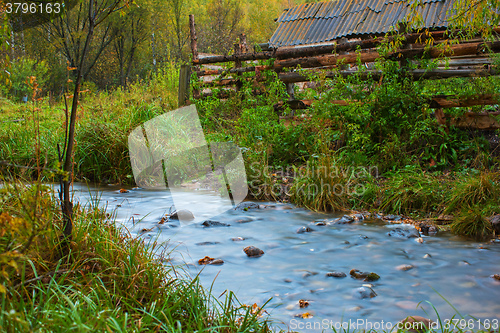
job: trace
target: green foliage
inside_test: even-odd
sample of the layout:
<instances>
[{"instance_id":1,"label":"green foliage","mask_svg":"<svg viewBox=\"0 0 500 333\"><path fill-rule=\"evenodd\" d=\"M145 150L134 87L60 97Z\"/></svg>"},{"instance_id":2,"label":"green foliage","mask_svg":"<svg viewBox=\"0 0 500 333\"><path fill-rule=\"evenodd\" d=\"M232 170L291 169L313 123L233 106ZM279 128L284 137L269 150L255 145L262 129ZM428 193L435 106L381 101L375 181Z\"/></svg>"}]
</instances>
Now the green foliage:
<instances>
[{"instance_id":1,"label":"green foliage","mask_svg":"<svg viewBox=\"0 0 500 333\"><path fill-rule=\"evenodd\" d=\"M48 67L44 61L39 62L30 58L24 57L12 62L10 69L10 84L8 85L0 83L0 92L16 101L21 101L25 96L29 101L33 92L33 82L35 79L38 84L38 88L43 90L47 79Z\"/></svg>"}]
</instances>

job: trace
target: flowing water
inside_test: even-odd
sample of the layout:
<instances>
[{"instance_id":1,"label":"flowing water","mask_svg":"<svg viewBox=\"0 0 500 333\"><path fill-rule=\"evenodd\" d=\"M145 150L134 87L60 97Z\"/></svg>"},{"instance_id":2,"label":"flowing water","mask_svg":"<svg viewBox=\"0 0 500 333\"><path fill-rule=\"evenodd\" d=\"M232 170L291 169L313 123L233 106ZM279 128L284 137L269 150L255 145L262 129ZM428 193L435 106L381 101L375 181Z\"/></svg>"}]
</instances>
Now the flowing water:
<instances>
[{"instance_id":1,"label":"flowing water","mask_svg":"<svg viewBox=\"0 0 500 333\"><path fill-rule=\"evenodd\" d=\"M500 315L500 282L490 276L500 273L500 244L489 242L482 243L471 241L443 232L435 236L423 237L424 243L417 242L415 238L401 239L387 236L390 229L398 227L412 228L375 219L339 225L315 226L317 220L332 219L343 215L316 213L287 204L259 202L263 209L236 210L232 209L216 217L204 217L231 225L227 227L204 227L199 223L183 225L174 222L158 224L162 216L168 212L172 202L167 191L136 189L121 194L118 187L104 186L99 188L75 184L75 198L83 203L96 201L114 215L117 222L125 226L132 235L163 244L170 250L173 264L187 264L186 269L193 277L199 273L202 284L208 288L212 285L212 293L217 297L227 290L233 291L241 303L261 305L271 298L266 308L278 327L302 331L319 331L329 324L338 325L351 323L352 328L367 328L395 324L407 315L418 315L436 320L437 316L432 306L436 308L444 324L446 319L461 318L457 313L473 316L476 320L467 322L467 327L476 329L485 322L498 326ZM377 273L381 279L370 283L377 297L360 299L356 290L368 283L349 277L350 269ZM248 258L242 249L250 244L266 251L260 258ZM223 259L224 265L198 265L198 260L206 256ZM324 274L334 271L347 273L345 278L328 277ZM309 301L310 306L302 310L297 303L301 299ZM307 319L294 317L306 311L314 317ZM296 233L303 225L312 228L312 232ZM414 265L412 269L405 271L396 268L401 265ZM206 193L207 208L215 198ZM245 240L232 240L239 236Z\"/></svg>"}]
</instances>

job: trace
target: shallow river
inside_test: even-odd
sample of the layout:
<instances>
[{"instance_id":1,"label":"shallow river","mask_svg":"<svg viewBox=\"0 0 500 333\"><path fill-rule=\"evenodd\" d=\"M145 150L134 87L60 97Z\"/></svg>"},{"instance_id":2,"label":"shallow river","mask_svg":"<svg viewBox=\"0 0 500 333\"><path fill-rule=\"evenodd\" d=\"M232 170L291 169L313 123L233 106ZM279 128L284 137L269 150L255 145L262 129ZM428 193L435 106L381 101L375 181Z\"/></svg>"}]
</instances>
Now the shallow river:
<instances>
[{"instance_id":1,"label":"shallow river","mask_svg":"<svg viewBox=\"0 0 500 333\"><path fill-rule=\"evenodd\" d=\"M434 236L423 236L424 243L417 242L416 238L400 239L387 236L392 228L409 226L388 223L375 219L339 225L315 226L316 221L333 219L344 215L315 213L289 204L261 203L267 208L244 211L230 210L216 217L205 217L231 225L227 227L204 227L197 223L182 225L175 223L158 224L162 216L168 212L172 202L168 191L136 189L120 194L119 187L109 186L97 187L75 184L75 197L83 203L98 200L132 235L165 244L172 252L172 262L176 264L188 264L186 269L193 277L200 272L201 283L208 288L213 284L212 293L217 297L227 289L234 292L241 303L261 305L271 298L266 308L279 327L300 331L320 331L329 323L337 326L351 324L352 328L366 328L393 325L408 315L420 315L436 321L437 316L431 305L437 309L442 321L453 318L461 319L453 307L468 320L472 316L477 319L467 323L468 327L476 329L484 323L498 324L500 317L500 282L490 276L500 273L500 244L472 242L444 232ZM368 283L349 277L350 269L377 273L381 279L370 283L377 297L360 299L356 290ZM242 249L250 244L266 251L261 258L248 258ZM225 260L223 265L199 266L197 262L206 255ZM345 278L328 277L324 274L334 271L347 273ZM298 303L301 299L309 301L309 307L300 310ZM314 317L305 319L293 316L309 312ZM312 232L296 233L303 226L312 227ZM413 265L414 268L404 271L396 268L401 265ZM233 241L237 237L244 237L243 241ZM212 196L207 194L207 206Z\"/></svg>"}]
</instances>

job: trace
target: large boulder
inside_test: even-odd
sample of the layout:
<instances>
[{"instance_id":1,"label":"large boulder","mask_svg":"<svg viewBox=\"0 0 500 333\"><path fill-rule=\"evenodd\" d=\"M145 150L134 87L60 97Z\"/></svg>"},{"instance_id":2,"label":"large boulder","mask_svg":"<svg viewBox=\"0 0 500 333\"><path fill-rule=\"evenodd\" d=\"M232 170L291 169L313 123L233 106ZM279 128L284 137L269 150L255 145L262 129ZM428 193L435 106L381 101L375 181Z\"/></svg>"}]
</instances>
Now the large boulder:
<instances>
[{"instance_id":1,"label":"large boulder","mask_svg":"<svg viewBox=\"0 0 500 333\"><path fill-rule=\"evenodd\" d=\"M170 219L174 220L191 221L195 218L192 212L188 210L184 209L183 209L176 211L169 216Z\"/></svg>"}]
</instances>

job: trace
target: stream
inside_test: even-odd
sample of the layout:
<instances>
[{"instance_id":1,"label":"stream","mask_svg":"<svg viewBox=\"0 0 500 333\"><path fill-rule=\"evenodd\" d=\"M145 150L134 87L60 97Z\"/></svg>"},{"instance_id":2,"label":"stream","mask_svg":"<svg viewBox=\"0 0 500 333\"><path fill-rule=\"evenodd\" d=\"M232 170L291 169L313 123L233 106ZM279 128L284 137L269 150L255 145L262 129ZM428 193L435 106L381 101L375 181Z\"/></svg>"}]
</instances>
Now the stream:
<instances>
[{"instance_id":1,"label":"stream","mask_svg":"<svg viewBox=\"0 0 500 333\"><path fill-rule=\"evenodd\" d=\"M326 328L328 323L335 326L350 323L352 328L363 329L382 325L378 330L384 329L409 315L417 315L437 320L436 308L443 324L449 319L465 317L469 329L477 329L489 325L498 330L500 314L500 282L490 276L500 273L500 243L471 241L442 231L434 236L422 236L422 243L415 238L390 237L387 233L396 228L414 228L409 225L390 223L377 219L366 219L347 224L315 225L319 221L330 221L343 215L339 213L326 214L312 212L290 204L258 202L261 209L235 210L228 206L229 211L217 216L198 217L225 223L231 226L203 227L200 222L182 225L178 222L158 223L173 204L168 191L135 188L126 193L120 193L120 187L74 184L74 197L82 204L96 203L114 216L116 222L126 227L132 236L164 244L174 264L184 265L187 272L193 277L200 273L201 284L206 288L212 288L212 294L218 297L226 290L233 291L241 303L262 305L271 298L265 308L277 328L316 332ZM349 277L352 269L377 273L381 278L371 283ZM266 253L259 258L249 258L242 249L251 245L260 248ZM198 260L207 256L223 259L224 265L198 265ZM377 296L372 298L360 298L359 287L369 288L369 283ZM327 277L326 273L335 271L347 273L345 278ZM300 299L309 301L309 306L303 309L297 304ZM297 233L298 228L309 226L312 232ZM212 196L206 192L206 206L210 207ZM305 312L311 314L311 318L294 317ZM412 269L402 270L400 265L413 265ZM190 193L186 192L186 203L190 200Z\"/></svg>"}]
</instances>

